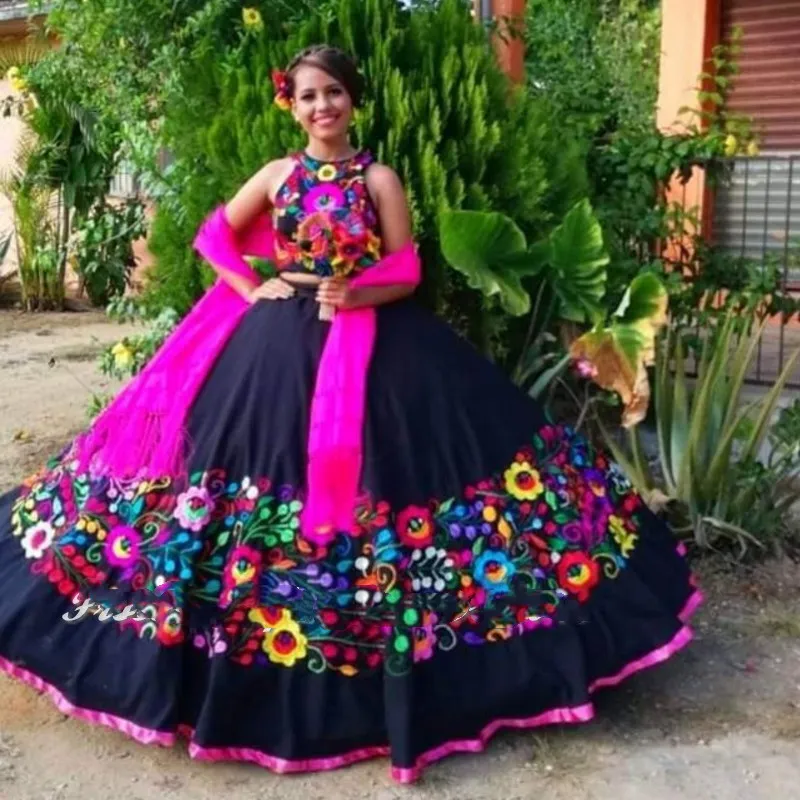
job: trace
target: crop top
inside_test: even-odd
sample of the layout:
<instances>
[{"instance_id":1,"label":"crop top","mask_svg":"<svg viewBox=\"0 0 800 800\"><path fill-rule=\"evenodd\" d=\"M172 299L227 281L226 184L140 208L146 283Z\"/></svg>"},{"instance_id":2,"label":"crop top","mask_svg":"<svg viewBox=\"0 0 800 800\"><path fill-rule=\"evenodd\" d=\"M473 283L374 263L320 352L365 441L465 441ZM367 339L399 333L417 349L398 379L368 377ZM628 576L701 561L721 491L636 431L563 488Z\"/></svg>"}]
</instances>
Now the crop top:
<instances>
[{"instance_id":1,"label":"crop top","mask_svg":"<svg viewBox=\"0 0 800 800\"><path fill-rule=\"evenodd\" d=\"M303 152L292 155L295 167L276 195L273 212L274 217L276 265L279 270L312 273L322 277L354 275L381 260L381 241L377 211L369 193L366 181L366 170L373 160L369 152L361 151L346 159L331 161L320 161Z\"/></svg>"}]
</instances>

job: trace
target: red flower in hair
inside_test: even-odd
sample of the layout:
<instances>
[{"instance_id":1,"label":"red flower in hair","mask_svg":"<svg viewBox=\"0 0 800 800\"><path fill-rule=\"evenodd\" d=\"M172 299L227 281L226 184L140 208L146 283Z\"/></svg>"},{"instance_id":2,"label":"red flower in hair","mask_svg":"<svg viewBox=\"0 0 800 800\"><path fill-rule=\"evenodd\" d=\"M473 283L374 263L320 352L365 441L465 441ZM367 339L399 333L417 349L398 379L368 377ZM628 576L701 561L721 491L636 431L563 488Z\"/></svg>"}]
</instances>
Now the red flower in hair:
<instances>
[{"instance_id":1,"label":"red flower in hair","mask_svg":"<svg viewBox=\"0 0 800 800\"><path fill-rule=\"evenodd\" d=\"M291 106L291 100L289 92L289 82L287 73L283 71L275 70L272 73L272 79L275 91L274 103L283 110L288 110Z\"/></svg>"}]
</instances>

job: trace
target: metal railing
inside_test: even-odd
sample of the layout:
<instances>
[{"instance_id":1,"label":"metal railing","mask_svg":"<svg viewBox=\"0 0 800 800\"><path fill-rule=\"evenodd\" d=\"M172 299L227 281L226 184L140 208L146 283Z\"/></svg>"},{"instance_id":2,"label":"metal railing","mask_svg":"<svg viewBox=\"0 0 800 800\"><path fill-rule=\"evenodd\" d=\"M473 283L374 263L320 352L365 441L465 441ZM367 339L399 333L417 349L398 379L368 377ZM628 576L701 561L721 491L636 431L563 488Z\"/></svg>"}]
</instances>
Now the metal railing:
<instances>
[{"instance_id":1,"label":"metal railing","mask_svg":"<svg viewBox=\"0 0 800 800\"><path fill-rule=\"evenodd\" d=\"M767 282L776 278L781 292L800 299L800 154L775 154L730 159L723 164L727 177L714 191L712 221L709 242L717 253L730 257L739 269L747 269L756 280L760 276ZM749 384L771 385L783 369L792 353L800 347L800 321L797 314L777 314L770 319L758 345L754 365L748 377ZM800 365L791 376L789 387L800 390Z\"/></svg>"}]
</instances>

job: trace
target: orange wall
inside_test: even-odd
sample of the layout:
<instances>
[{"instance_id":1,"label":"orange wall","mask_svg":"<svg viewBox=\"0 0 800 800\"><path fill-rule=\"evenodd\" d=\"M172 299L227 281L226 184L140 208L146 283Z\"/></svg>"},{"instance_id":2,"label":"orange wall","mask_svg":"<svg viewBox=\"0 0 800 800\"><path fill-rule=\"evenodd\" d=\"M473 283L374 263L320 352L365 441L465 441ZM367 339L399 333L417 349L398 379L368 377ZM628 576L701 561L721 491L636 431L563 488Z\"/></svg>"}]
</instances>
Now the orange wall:
<instances>
[{"instance_id":1,"label":"orange wall","mask_svg":"<svg viewBox=\"0 0 800 800\"><path fill-rule=\"evenodd\" d=\"M712 47L718 42L721 0L662 0L662 30L657 123L660 129L666 131L680 131L684 123L700 121L691 115L680 115L679 110L685 106L696 108L698 104L697 94L699 74L704 71ZM670 192L672 199L681 201L689 208L696 208L704 221L709 218L710 206L707 200L703 175L698 170L685 187L677 185Z\"/></svg>"},{"instance_id":2,"label":"orange wall","mask_svg":"<svg viewBox=\"0 0 800 800\"><path fill-rule=\"evenodd\" d=\"M714 4L714 0L662 0L662 32L660 73L657 121L660 128L670 130L679 118L678 110L683 106L696 106L697 75L704 70L704 62L708 53L708 22L712 23L709 6Z\"/></svg>"},{"instance_id":3,"label":"orange wall","mask_svg":"<svg viewBox=\"0 0 800 800\"><path fill-rule=\"evenodd\" d=\"M501 66L513 81L520 82L524 80L525 71L524 60L524 41L517 37L497 42L498 58ZM495 17L508 19L513 28L521 31L525 16L526 0L493 0L493 9Z\"/></svg>"}]
</instances>

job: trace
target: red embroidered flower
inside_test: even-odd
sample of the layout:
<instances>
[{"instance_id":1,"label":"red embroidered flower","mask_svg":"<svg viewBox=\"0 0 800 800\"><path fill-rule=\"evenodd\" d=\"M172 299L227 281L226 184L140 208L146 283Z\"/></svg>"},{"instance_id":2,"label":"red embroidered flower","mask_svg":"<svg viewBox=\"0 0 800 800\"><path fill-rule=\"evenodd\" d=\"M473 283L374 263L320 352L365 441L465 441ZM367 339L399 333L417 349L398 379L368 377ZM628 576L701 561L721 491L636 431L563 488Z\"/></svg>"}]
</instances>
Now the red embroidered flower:
<instances>
[{"instance_id":1,"label":"red embroidered flower","mask_svg":"<svg viewBox=\"0 0 800 800\"><path fill-rule=\"evenodd\" d=\"M398 514L396 525L399 538L405 545L416 548L423 548L432 542L434 530L432 515L429 509L415 506L410 506Z\"/></svg>"},{"instance_id":2,"label":"red embroidered flower","mask_svg":"<svg viewBox=\"0 0 800 800\"><path fill-rule=\"evenodd\" d=\"M585 552L568 552L559 560L557 567L557 575L559 584L567 591L574 595L581 602L586 602L593 588L598 584L600 575L600 566Z\"/></svg>"}]
</instances>

